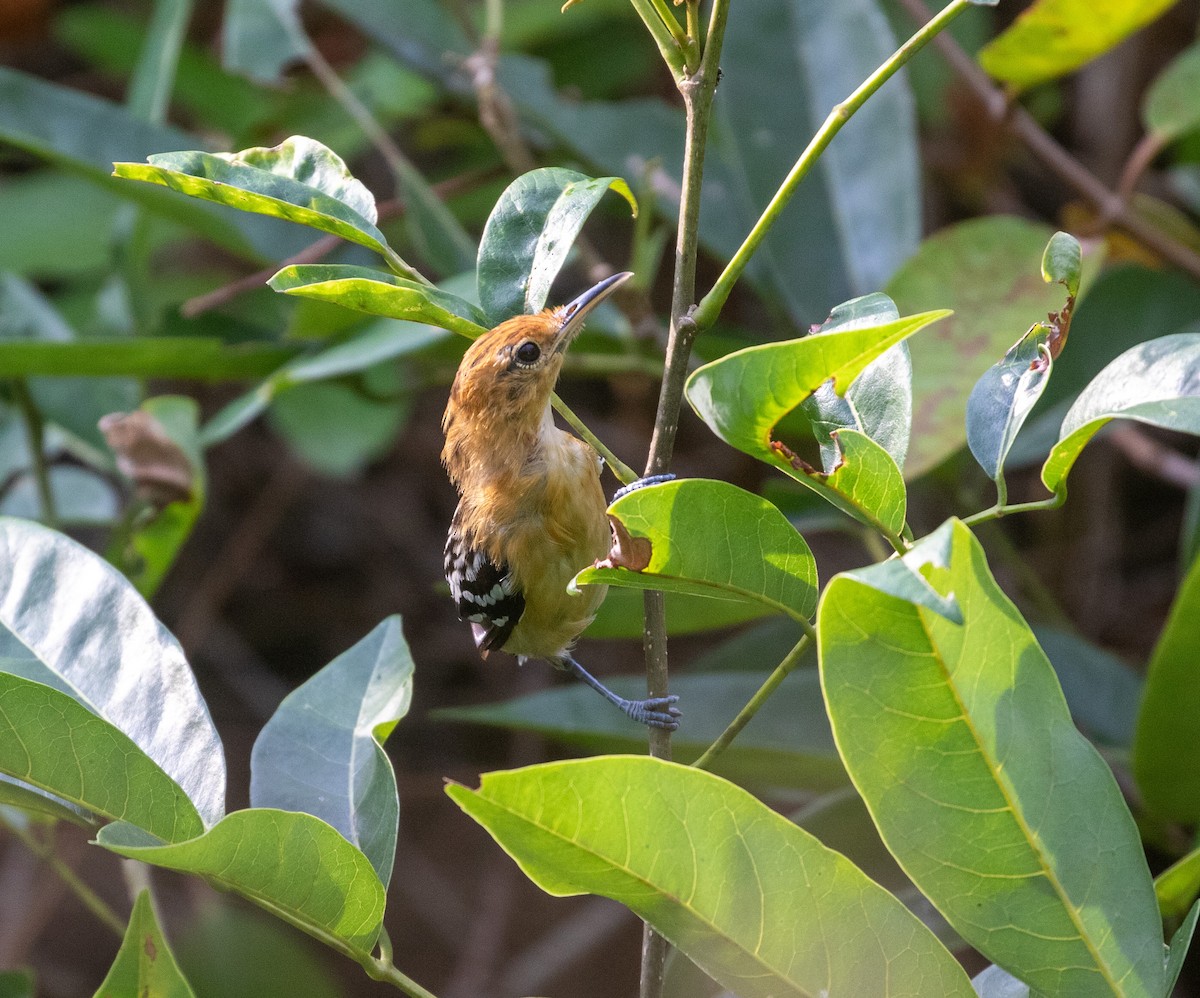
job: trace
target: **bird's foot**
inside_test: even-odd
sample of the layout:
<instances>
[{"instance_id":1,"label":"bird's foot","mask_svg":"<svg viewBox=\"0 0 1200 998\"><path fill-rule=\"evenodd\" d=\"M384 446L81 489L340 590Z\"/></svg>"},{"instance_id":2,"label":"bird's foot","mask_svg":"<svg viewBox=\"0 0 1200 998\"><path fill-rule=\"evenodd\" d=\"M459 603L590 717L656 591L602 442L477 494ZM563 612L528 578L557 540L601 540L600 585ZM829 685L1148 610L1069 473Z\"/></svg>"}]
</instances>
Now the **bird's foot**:
<instances>
[{"instance_id":1,"label":"bird's foot","mask_svg":"<svg viewBox=\"0 0 1200 998\"><path fill-rule=\"evenodd\" d=\"M674 704L680 699L676 694L667 696L648 698L643 700L631 701L626 700L620 707L632 719L648 726L673 731L678 729L681 712Z\"/></svg>"},{"instance_id":2,"label":"bird's foot","mask_svg":"<svg viewBox=\"0 0 1200 998\"><path fill-rule=\"evenodd\" d=\"M660 484L674 480L677 476L672 473L666 473L664 474L648 476L639 479L621 488L614 494L613 502L632 492L645 487Z\"/></svg>"}]
</instances>

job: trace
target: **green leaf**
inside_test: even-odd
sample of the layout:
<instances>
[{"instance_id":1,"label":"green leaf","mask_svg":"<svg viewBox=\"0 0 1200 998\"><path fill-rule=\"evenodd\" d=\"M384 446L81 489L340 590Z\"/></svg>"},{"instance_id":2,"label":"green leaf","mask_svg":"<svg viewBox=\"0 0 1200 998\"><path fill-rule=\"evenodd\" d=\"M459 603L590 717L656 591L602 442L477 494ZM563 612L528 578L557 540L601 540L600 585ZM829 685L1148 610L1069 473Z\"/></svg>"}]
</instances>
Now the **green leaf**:
<instances>
[{"instance_id":1,"label":"green leaf","mask_svg":"<svg viewBox=\"0 0 1200 998\"><path fill-rule=\"evenodd\" d=\"M772 614L774 609L759 602L715 600L708 596L696 596L680 592L665 592L664 596L668 635L677 635L701 633L729 627ZM584 633L590 638L641 638L644 631L644 597L639 590L614 587L609 590L594 620Z\"/></svg>"},{"instance_id":2,"label":"green leaf","mask_svg":"<svg viewBox=\"0 0 1200 998\"><path fill-rule=\"evenodd\" d=\"M759 710L754 719L714 764L715 771L741 784L821 790L845 786L847 778L833 743L815 669L801 668L792 673ZM617 712L605 709L591 691L578 682L495 704L437 710L438 718L511 729L534 731L593 754L604 752L645 753L646 737ZM670 692L679 695L687 720L672 737L673 756L682 763L693 762L711 745L764 682L778 659L753 661L753 671L673 675ZM645 680L628 677L606 677L606 683L619 694L630 698L645 697Z\"/></svg>"},{"instance_id":3,"label":"green leaf","mask_svg":"<svg viewBox=\"0 0 1200 998\"><path fill-rule=\"evenodd\" d=\"M376 400L350 386L331 382L310 382L291 387L275 395L270 413L270 423L286 440L299 457L320 473L334 477L346 477L360 472L368 463L381 457L392 445L410 409L405 399Z\"/></svg>"},{"instance_id":4,"label":"green leaf","mask_svg":"<svg viewBox=\"0 0 1200 998\"><path fill-rule=\"evenodd\" d=\"M865 368L841 398L830 384L825 384L801 405L811 421L820 446L824 471L831 472L838 464L842 453L831 435L834 430L845 428L860 431L880 445L890 454L898 468L903 468L907 453L912 417L912 370L907 344L901 343L891 348ZM867 327L898 320L900 315L891 299L881 293L873 293L836 306L816 333L821 334L847 329Z\"/></svg>"},{"instance_id":5,"label":"green leaf","mask_svg":"<svg viewBox=\"0 0 1200 998\"><path fill-rule=\"evenodd\" d=\"M996 79L1024 89L1069 73L1109 50L1157 17L1175 0L1037 0L1003 32L979 52L979 63Z\"/></svg>"},{"instance_id":6,"label":"green leaf","mask_svg":"<svg viewBox=\"0 0 1200 998\"><path fill-rule=\"evenodd\" d=\"M68 526L109 526L119 513L117 497L109 481L90 470L73 465L54 465L49 470L49 480L54 499L58 523ZM0 501L0 515L38 520L42 513L37 484L32 474L23 472L9 482Z\"/></svg>"},{"instance_id":7,"label":"green leaf","mask_svg":"<svg viewBox=\"0 0 1200 998\"><path fill-rule=\"evenodd\" d=\"M148 378L184 378L209 382L265 376L295 355L297 348L269 343L246 343L230 344L213 337L172 337L138 339L92 338L71 342L41 342L24 340L0 342L0 377L45 376L128 376Z\"/></svg>"},{"instance_id":8,"label":"green leaf","mask_svg":"<svg viewBox=\"0 0 1200 998\"><path fill-rule=\"evenodd\" d=\"M32 971L24 970L8 970L0 972L0 998L35 998L34 977Z\"/></svg>"},{"instance_id":9,"label":"green leaf","mask_svg":"<svg viewBox=\"0 0 1200 998\"><path fill-rule=\"evenodd\" d=\"M273 289L283 293L330 302L362 312L436 326L474 339L487 329L487 320L480 309L457 296L436 288L365 267L323 264L288 266L276 274L267 282Z\"/></svg>"},{"instance_id":10,"label":"green leaf","mask_svg":"<svg viewBox=\"0 0 1200 998\"><path fill-rule=\"evenodd\" d=\"M762 498L719 480L689 479L638 489L612 503L610 517L622 524L632 539L631 549L618 557L610 555L608 567L587 567L576 576L571 585L604 584L642 589L668 590L725 599L760 602L794 618L808 620L816 606L818 573L808 544L777 509Z\"/></svg>"},{"instance_id":11,"label":"green leaf","mask_svg":"<svg viewBox=\"0 0 1200 998\"><path fill-rule=\"evenodd\" d=\"M895 464L884 449L857 432L845 429L839 434L843 463L831 477L814 470L774 437L776 424L832 378L836 392L844 395L849 386L876 357L927 325L951 314L943 310L906 317L887 323L746 348L699 368L689 377L686 388L688 400L704 421L727 443L787 473L860 521L894 534L903 523L904 495Z\"/></svg>"},{"instance_id":12,"label":"green leaf","mask_svg":"<svg viewBox=\"0 0 1200 998\"><path fill-rule=\"evenodd\" d=\"M1181 333L1148 341L1127 351L1107 366L1081 393L1064 418L1058 440L1042 468L1042 481L1049 490L1060 496L1067 495L1066 478L1083 448L1100 429L1114 418L1127 418L1146 424L1194 434L1200 433L1200 334Z\"/></svg>"},{"instance_id":13,"label":"green leaf","mask_svg":"<svg viewBox=\"0 0 1200 998\"><path fill-rule=\"evenodd\" d=\"M39 815L56 820L64 820L85 828L94 828L99 822L98 817L86 809L61 799L14 778L0 774L0 805L16 808L29 814Z\"/></svg>"},{"instance_id":14,"label":"green leaf","mask_svg":"<svg viewBox=\"0 0 1200 998\"><path fill-rule=\"evenodd\" d=\"M215 821L224 813L225 765L220 740L180 646L123 576L92 552L61 534L27 521L0 518L0 665L5 671L51 686L75 699L123 733L178 784L207 823Z\"/></svg>"},{"instance_id":15,"label":"green leaf","mask_svg":"<svg viewBox=\"0 0 1200 998\"><path fill-rule=\"evenodd\" d=\"M177 964L170 947L157 923L148 890L142 890L136 899L123 941L113 964L94 998L194 998L194 993Z\"/></svg>"},{"instance_id":16,"label":"green leaf","mask_svg":"<svg viewBox=\"0 0 1200 998\"><path fill-rule=\"evenodd\" d=\"M372 632L287 696L259 734L252 753L250 798L252 807L307 812L325 820L367 855L383 886L388 885L395 857L399 803L395 774L382 746L400 719L407 713L411 699L413 662L397 615L384 620Z\"/></svg>"},{"instance_id":17,"label":"green leaf","mask_svg":"<svg viewBox=\"0 0 1200 998\"><path fill-rule=\"evenodd\" d=\"M990 478L998 482L1003 478L1005 461L1016 437L1045 388L1052 372L1053 362L1048 344L1052 332L1043 323L1037 323L1009 349L1001 360L986 371L973 388L967 402L966 423L967 442L973 456Z\"/></svg>"},{"instance_id":18,"label":"green leaf","mask_svg":"<svg viewBox=\"0 0 1200 998\"><path fill-rule=\"evenodd\" d=\"M276 147L247 149L230 155L194 151L164 153L148 156L148 163L114 162L113 176L165 186L193 197L222 204L245 211L283 219L337 236L376 251L398 272L416 276L415 271L392 250L376 225L377 213L374 198L333 151L305 136L293 136Z\"/></svg>"},{"instance_id":19,"label":"green leaf","mask_svg":"<svg viewBox=\"0 0 1200 998\"><path fill-rule=\"evenodd\" d=\"M385 900L384 891L366 856L324 821L307 814L270 809L250 809L231 813L202 835L188 841L165 845L155 844L127 823L105 826L97 836L96 843L122 856L165 868L202 876L220 888L235 891L310 935L352 957L367 955L379 936Z\"/></svg>"},{"instance_id":20,"label":"green leaf","mask_svg":"<svg viewBox=\"0 0 1200 998\"><path fill-rule=\"evenodd\" d=\"M1142 117L1146 130L1154 135L1164 145L1200 127L1200 106L1195 98L1200 91L1200 43L1192 45L1177 56L1162 70L1146 92L1142 102Z\"/></svg>"},{"instance_id":21,"label":"green leaf","mask_svg":"<svg viewBox=\"0 0 1200 998\"><path fill-rule=\"evenodd\" d=\"M1200 645L1200 559L1194 560L1183 580L1149 662L1145 690L1141 703L1133 745L1132 768L1146 806L1163 817L1190 824L1200 819L1200 747L1195 736L1195 724L1200 705L1200 674L1196 667L1196 650Z\"/></svg>"},{"instance_id":22,"label":"green leaf","mask_svg":"<svg viewBox=\"0 0 1200 998\"><path fill-rule=\"evenodd\" d=\"M1077 295L1080 287L1082 268L1082 249L1078 241L1068 233L1058 231L1050 239L1043 254L1042 263L1042 274L1044 282L1062 284L1070 296Z\"/></svg>"},{"instance_id":23,"label":"green leaf","mask_svg":"<svg viewBox=\"0 0 1200 998\"><path fill-rule=\"evenodd\" d=\"M903 265L885 288L903 313L936 307L954 308L954 315L928 335L911 342L914 403L913 437L905 470L910 479L924 474L966 443L965 419L970 389L994 361L1011 347L1018 333L1062 306L1062 290L1037 278L1038 263L1052 234L1050 228L1014 218L995 216L949 226L923 242L918 252Z\"/></svg>"},{"instance_id":24,"label":"green leaf","mask_svg":"<svg viewBox=\"0 0 1200 998\"><path fill-rule=\"evenodd\" d=\"M121 731L60 690L6 671L0 673L0 772L105 819L126 821L167 841L186 839L203 831L203 820L180 786Z\"/></svg>"},{"instance_id":25,"label":"green leaf","mask_svg":"<svg viewBox=\"0 0 1200 998\"><path fill-rule=\"evenodd\" d=\"M1166 973L1166 995L1172 994L1181 972L1193 938L1197 922L1200 918L1200 902L1196 902L1187 917L1172 937L1168 950Z\"/></svg>"},{"instance_id":26,"label":"green leaf","mask_svg":"<svg viewBox=\"0 0 1200 998\"><path fill-rule=\"evenodd\" d=\"M1169 924L1181 924L1200 896L1200 848L1196 848L1170 866L1155 878L1155 890L1160 910L1165 921Z\"/></svg>"},{"instance_id":27,"label":"green leaf","mask_svg":"<svg viewBox=\"0 0 1200 998\"><path fill-rule=\"evenodd\" d=\"M917 918L849 862L739 788L709 773L646 757L603 757L539 765L516 771L484 774L478 792L452 783L447 793L494 837L538 886L556 897L592 892L625 903L721 984L745 998L831 994L973 996L969 982L955 960Z\"/></svg>"},{"instance_id":28,"label":"green leaf","mask_svg":"<svg viewBox=\"0 0 1200 998\"><path fill-rule=\"evenodd\" d=\"M282 70L294 61L303 57L312 46L303 30L298 13L298 0L230 0L225 9L222 25L222 60L226 69L265 84L278 85L282 83Z\"/></svg>"},{"instance_id":29,"label":"green leaf","mask_svg":"<svg viewBox=\"0 0 1200 998\"><path fill-rule=\"evenodd\" d=\"M516 179L501 195L488 219L478 248L477 273L479 298L491 326L517 315L537 313L545 306L550 289L585 221L610 188L625 197L636 216L638 205L627 183L618 177L591 178L571 170L553 167L531 171Z\"/></svg>"},{"instance_id":30,"label":"green leaf","mask_svg":"<svg viewBox=\"0 0 1200 998\"><path fill-rule=\"evenodd\" d=\"M943 595L954 594L964 616L962 625L862 584L872 569L833 578L823 596L817 622L823 686L839 751L885 842L914 882L970 944L1042 995L1163 995L1162 930L1138 833L1109 767L1074 726L1053 671L1025 622L992 579L981 547L965 525L951 520L909 553L930 544L940 549L925 571L930 584Z\"/></svg>"},{"instance_id":31,"label":"green leaf","mask_svg":"<svg viewBox=\"0 0 1200 998\"><path fill-rule=\"evenodd\" d=\"M445 339L447 334L443 330L401 320L379 319L368 324L347 340L311 354L297 357L277 370L249 393L234 400L217 413L202 430L200 436L205 448L221 442L262 414L279 395L296 386L366 371L389 360L424 349ZM396 425L393 419L386 436L389 441ZM368 416L382 416L374 409L387 408L377 406L368 412ZM345 393L338 393L337 402L345 400ZM347 408L362 400L356 399Z\"/></svg>"}]
</instances>

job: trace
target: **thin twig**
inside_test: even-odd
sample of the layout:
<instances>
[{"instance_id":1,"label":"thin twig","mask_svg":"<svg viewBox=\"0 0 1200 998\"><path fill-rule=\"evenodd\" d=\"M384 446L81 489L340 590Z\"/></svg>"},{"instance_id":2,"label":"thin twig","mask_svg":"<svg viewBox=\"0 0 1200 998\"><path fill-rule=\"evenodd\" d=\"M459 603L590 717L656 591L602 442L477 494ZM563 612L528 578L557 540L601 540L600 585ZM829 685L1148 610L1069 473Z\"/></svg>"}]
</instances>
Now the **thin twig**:
<instances>
[{"instance_id":1,"label":"thin twig","mask_svg":"<svg viewBox=\"0 0 1200 998\"><path fill-rule=\"evenodd\" d=\"M45 525L54 528L58 527L58 517L44 447L44 423L42 415L31 394L26 380L22 378L12 381L13 396L22 415L29 458L39 500L40 518Z\"/></svg>"},{"instance_id":2,"label":"thin twig","mask_svg":"<svg viewBox=\"0 0 1200 998\"><path fill-rule=\"evenodd\" d=\"M1148 248L1196 278L1200 280L1200 255L1140 216L1132 206L1093 175L1061 145L1052 138L1024 108L1009 101L1006 96L951 36L943 34L935 38L935 44L956 74L976 96L991 119L1007 128L1034 156L1078 193L1094 205L1102 218L1109 219ZM922 0L899 0L914 19L922 21L928 17L928 10Z\"/></svg>"},{"instance_id":3,"label":"thin twig","mask_svg":"<svg viewBox=\"0 0 1200 998\"><path fill-rule=\"evenodd\" d=\"M783 681L797 666L815 640L815 633L809 623L804 634L722 733L692 765L699 769L710 769L713 762L731 743Z\"/></svg>"},{"instance_id":4,"label":"thin twig","mask_svg":"<svg viewBox=\"0 0 1200 998\"><path fill-rule=\"evenodd\" d=\"M0 822L42 862L46 864L94 915L119 938L124 938L126 922L66 864L57 856L52 845L43 842L30 832L0 814Z\"/></svg>"},{"instance_id":5,"label":"thin twig","mask_svg":"<svg viewBox=\"0 0 1200 998\"><path fill-rule=\"evenodd\" d=\"M1154 439L1144 429L1133 423L1124 423L1112 428L1107 439L1119 449L1134 466L1182 490L1189 491L1200 485L1200 464Z\"/></svg>"}]
</instances>

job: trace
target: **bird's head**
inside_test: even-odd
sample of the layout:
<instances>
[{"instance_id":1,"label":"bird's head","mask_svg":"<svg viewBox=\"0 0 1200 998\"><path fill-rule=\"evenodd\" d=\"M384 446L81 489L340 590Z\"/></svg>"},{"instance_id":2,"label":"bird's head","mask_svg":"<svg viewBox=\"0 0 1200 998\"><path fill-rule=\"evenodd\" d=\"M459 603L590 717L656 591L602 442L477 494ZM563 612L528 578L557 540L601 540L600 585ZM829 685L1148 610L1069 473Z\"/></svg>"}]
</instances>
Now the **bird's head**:
<instances>
[{"instance_id":1,"label":"bird's head","mask_svg":"<svg viewBox=\"0 0 1200 998\"><path fill-rule=\"evenodd\" d=\"M462 452L468 434L475 435L482 426L504 439L513 441L539 433L567 348L580 330L588 314L633 274L623 271L601 281L566 305L546 309L535 315L520 315L505 321L479 337L467 350L457 371L442 425L447 437L444 453L448 466L455 451Z\"/></svg>"}]
</instances>

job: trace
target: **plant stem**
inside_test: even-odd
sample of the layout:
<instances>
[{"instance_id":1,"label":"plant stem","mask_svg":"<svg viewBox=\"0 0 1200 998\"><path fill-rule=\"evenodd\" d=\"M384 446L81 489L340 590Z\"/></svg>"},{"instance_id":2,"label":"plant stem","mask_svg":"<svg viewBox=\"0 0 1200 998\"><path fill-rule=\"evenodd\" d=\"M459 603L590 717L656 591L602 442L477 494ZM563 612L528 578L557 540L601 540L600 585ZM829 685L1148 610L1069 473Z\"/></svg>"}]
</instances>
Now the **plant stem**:
<instances>
[{"instance_id":1,"label":"plant stem","mask_svg":"<svg viewBox=\"0 0 1200 998\"><path fill-rule=\"evenodd\" d=\"M1060 508L1065 502L1067 493L1063 492L1052 496L1047 499L1007 505L997 504L987 509L964 518L962 522L969 527L1001 518L1014 513L1041 510L1050 510Z\"/></svg>"},{"instance_id":2,"label":"plant stem","mask_svg":"<svg viewBox=\"0 0 1200 998\"><path fill-rule=\"evenodd\" d=\"M664 60L678 83L684 80L686 75L686 67L681 45L675 38L671 30L655 8L653 0L631 0L632 5L644 23L657 45ZM671 14L671 19L678 26L677 20Z\"/></svg>"},{"instance_id":3,"label":"plant stem","mask_svg":"<svg viewBox=\"0 0 1200 998\"><path fill-rule=\"evenodd\" d=\"M684 29L678 21L666 0L651 0L652 5L681 51L685 50L688 43L688 38Z\"/></svg>"},{"instance_id":4,"label":"plant stem","mask_svg":"<svg viewBox=\"0 0 1200 998\"><path fill-rule=\"evenodd\" d=\"M782 682L799 664L808 648L815 640L815 632L806 621L806 632L722 733L691 766L700 769L709 769L716 758L725 750Z\"/></svg>"},{"instance_id":5,"label":"plant stem","mask_svg":"<svg viewBox=\"0 0 1200 998\"><path fill-rule=\"evenodd\" d=\"M392 964L390 957L386 956L374 957L368 954L352 954L372 979L389 984L413 998L437 998L434 994L411 979Z\"/></svg>"},{"instance_id":6,"label":"plant stem","mask_svg":"<svg viewBox=\"0 0 1200 998\"><path fill-rule=\"evenodd\" d=\"M834 137L861 106L918 51L941 31L956 17L971 5L969 0L954 0L920 29L843 102L835 107L815 134L750 232L712 288L700 303L693 316L698 327L704 329L710 327L721 311L734 285L744 270L754 252L801 182Z\"/></svg>"},{"instance_id":7,"label":"plant stem","mask_svg":"<svg viewBox=\"0 0 1200 998\"><path fill-rule=\"evenodd\" d=\"M666 473L672 457L691 348L697 328L689 313L694 304L700 199L706 138L719 70L719 62L730 0L713 0L707 36L698 71L692 76L676 75L686 110L686 133L680 209L677 232L670 321L664 373L645 475ZM661 592L647 591L644 598L644 648L649 696L665 696L668 691L668 666L664 599ZM648 925L644 926L640 988L641 998L661 998L668 942ZM653 757L670 759L670 735L663 729L650 729L649 750Z\"/></svg>"},{"instance_id":8,"label":"plant stem","mask_svg":"<svg viewBox=\"0 0 1200 998\"><path fill-rule=\"evenodd\" d=\"M34 835L14 822L0 816L0 822L32 852L38 859L49 867L96 917L120 939L124 937L126 925L125 921L101 898L65 863L55 854L52 845L43 842Z\"/></svg>"},{"instance_id":9,"label":"plant stem","mask_svg":"<svg viewBox=\"0 0 1200 998\"><path fill-rule=\"evenodd\" d=\"M30 394L27 381L21 377L12 383L13 397L22 414L29 457L39 499L41 519L44 524L52 528L58 528L58 517L44 450L44 424L42 415Z\"/></svg>"},{"instance_id":10,"label":"plant stem","mask_svg":"<svg viewBox=\"0 0 1200 998\"><path fill-rule=\"evenodd\" d=\"M613 473L624 486L637 480L637 473L613 454L603 443L567 405L555 392L552 396L552 405L576 432L583 439L591 445L604 460Z\"/></svg>"}]
</instances>

